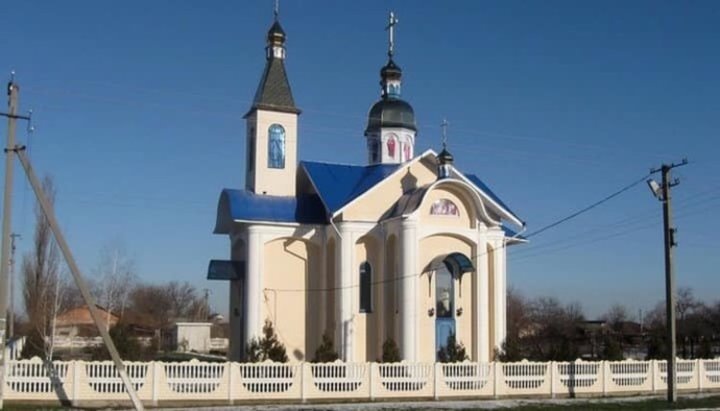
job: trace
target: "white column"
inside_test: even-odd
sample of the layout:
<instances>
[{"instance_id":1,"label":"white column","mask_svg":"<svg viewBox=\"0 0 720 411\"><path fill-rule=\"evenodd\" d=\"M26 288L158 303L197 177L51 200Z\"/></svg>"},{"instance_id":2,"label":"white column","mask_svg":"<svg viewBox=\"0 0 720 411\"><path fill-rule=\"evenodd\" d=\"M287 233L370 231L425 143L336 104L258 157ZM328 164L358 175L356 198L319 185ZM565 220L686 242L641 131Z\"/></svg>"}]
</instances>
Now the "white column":
<instances>
[{"instance_id":1,"label":"white column","mask_svg":"<svg viewBox=\"0 0 720 411\"><path fill-rule=\"evenodd\" d=\"M339 346L341 358L347 362L353 362L355 357L354 352L353 302L352 298L353 294L353 265L354 234L349 230L345 224L339 223L338 228L340 236L336 249L336 273L337 279L336 310L338 321Z\"/></svg>"},{"instance_id":2,"label":"white column","mask_svg":"<svg viewBox=\"0 0 720 411\"><path fill-rule=\"evenodd\" d=\"M495 302L495 334L494 348L500 349L506 335L506 324L505 320L506 314L506 296L505 273L505 254L504 239L501 237L493 241L494 270Z\"/></svg>"},{"instance_id":3,"label":"white column","mask_svg":"<svg viewBox=\"0 0 720 411\"><path fill-rule=\"evenodd\" d=\"M401 354L404 361L417 361L418 328L417 307L418 303L417 288L418 271L417 266L418 257L417 254L418 243L417 236L417 221L409 220L403 220L401 227L402 257L402 265L400 273L402 277L401 286L401 305L400 309L401 313Z\"/></svg>"},{"instance_id":4,"label":"white column","mask_svg":"<svg viewBox=\"0 0 720 411\"><path fill-rule=\"evenodd\" d=\"M245 284L245 336L246 342L253 338L258 338L261 334L263 324L261 320L261 310L263 287L263 246L262 235L259 227L251 226L248 229L247 256L247 268Z\"/></svg>"},{"instance_id":5,"label":"white column","mask_svg":"<svg viewBox=\"0 0 720 411\"><path fill-rule=\"evenodd\" d=\"M487 240L484 227L479 230L477 242L476 275L477 280L475 286L476 287L475 294L477 299L476 310L474 317L476 322L476 332L475 341L477 356L476 361L484 362L489 361L490 356L489 341L489 329L490 325L489 318L489 300L488 296L489 280Z\"/></svg>"},{"instance_id":6,"label":"white column","mask_svg":"<svg viewBox=\"0 0 720 411\"><path fill-rule=\"evenodd\" d=\"M321 241L320 248L320 264L316 266L319 272L320 273L308 273L311 275L320 275L316 286L320 289L326 289L328 285L327 278L327 252L328 238L327 231L323 230L320 236ZM328 306L329 292L320 292L316 294L318 303L320 305L317 320L320 325L318 332L322 334L317 339L318 343L322 340L322 336L327 330L327 310L332 309L332 308ZM307 295L311 302L312 298L311 295Z\"/></svg>"}]
</instances>

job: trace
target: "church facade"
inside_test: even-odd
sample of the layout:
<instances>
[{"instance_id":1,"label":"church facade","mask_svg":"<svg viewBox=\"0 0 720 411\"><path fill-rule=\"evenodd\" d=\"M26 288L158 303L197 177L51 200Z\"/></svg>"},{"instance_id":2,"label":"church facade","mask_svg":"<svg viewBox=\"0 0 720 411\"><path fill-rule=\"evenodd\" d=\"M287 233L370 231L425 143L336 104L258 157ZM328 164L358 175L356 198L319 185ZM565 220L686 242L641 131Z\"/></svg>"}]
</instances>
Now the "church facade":
<instances>
[{"instance_id":1,"label":"church facade","mask_svg":"<svg viewBox=\"0 0 720 411\"><path fill-rule=\"evenodd\" d=\"M242 360L249 339L261 337L264 323L271 322L291 361L311 361L324 333L332 339L341 359L350 362L375 361L382 357L382 345L390 339L397 344L403 361L434 361L451 334L465 346L472 361L489 361L504 340L506 327L506 246L526 241L512 230L523 229L523 221L475 175L458 171L448 150L415 152L416 123L412 106L401 98L402 71L393 59L393 33L395 21L391 13L388 60L381 70L381 98L370 108L366 130L367 165L349 165L297 160L299 110L295 104L284 64L286 35L276 18L267 35L266 66L246 120L246 183L244 189L222 189L218 205L215 233L229 236L230 260L211 260L208 279L229 280L230 360Z\"/></svg>"}]
</instances>

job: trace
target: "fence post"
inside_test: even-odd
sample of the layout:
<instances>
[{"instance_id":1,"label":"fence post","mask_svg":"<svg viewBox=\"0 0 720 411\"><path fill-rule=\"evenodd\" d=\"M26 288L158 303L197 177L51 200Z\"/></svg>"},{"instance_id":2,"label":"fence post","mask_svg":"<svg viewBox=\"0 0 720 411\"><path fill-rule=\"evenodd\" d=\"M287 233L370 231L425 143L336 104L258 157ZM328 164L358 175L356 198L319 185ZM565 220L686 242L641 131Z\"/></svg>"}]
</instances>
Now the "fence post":
<instances>
[{"instance_id":1,"label":"fence post","mask_svg":"<svg viewBox=\"0 0 720 411\"><path fill-rule=\"evenodd\" d=\"M302 362L300 366L300 377L301 399L301 403L304 403L303 404L307 402L306 383L306 370L310 367L309 363L305 362Z\"/></svg>"},{"instance_id":2,"label":"fence post","mask_svg":"<svg viewBox=\"0 0 720 411\"><path fill-rule=\"evenodd\" d=\"M439 398L439 393L438 391L441 373L442 373L442 367L441 363L437 362L434 363L433 372L433 396L434 400L438 400Z\"/></svg>"},{"instance_id":3,"label":"fence post","mask_svg":"<svg viewBox=\"0 0 720 411\"><path fill-rule=\"evenodd\" d=\"M368 380L369 382L369 391L370 401L374 401L376 397L376 391L375 384L380 382L378 380L377 383L374 379L375 374L378 369L378 364L374 362L371 362L369 368L369 376Z\"/></svg>"},{"instance_id":4,"label":"fence post","mask_svg":"<svg viewBox=\"0 0 720 411\"><path fill-rule=\"evenodd\" d=\"M605 360L603 360L602 362L601 360L602 372L602 393L603 397L607 396L608 388L608 384L611 375L609 362Z\"/></svg>"},{"instance_id":5,"label":"fence post","mask_svg":"<svg viewBox=\"0 0 720 411\"><path fill-rule=\"evenodd\" d=\"M228 381L228 401L229 405L233 405L233 363L229 361L227 362L226 363L226 369Z\"/></svg>"},{"instance_id":6,"label":"fence post","mask_svg":"<svg viewBox=\"0 0 720 411\"><path fill-rule=\"evenodd\" d=\"M698 392L702 392L703 388L703 380L704 374L702 371L703 361L700 359L696 359L695 362L697 378L698 390Z\"/></svg>"},{"instance_id":7,"label":"fence post","mask_svg":"<svg viewBox=\"0 0 720 411\"><path fill-rule=\"evenodd\" d=\"M493 373L493 396L494 398L498 398L499 394L499 387L500 379L499 370L501 367L501 363L496 361L494 361L493 363L492 361Z\"/></svg>"},{"instance_id":8,"label":"fence post","mask_svg":"<svg viewBox=\"0 0 720 411\"><path fill-rule=\"evenodd\" d=\"M152 373L152 384L151 389L152 387L151 401L153 406L158 406L158 391L159 389L158 384L160 365L158 362L154 361L151 363Z\"/></svg>"},{"instance_id":9,"label":"fence post","mask_svg":"<svg viewBox=\"0 0 720 411\"><path fill-rule=\"evenodd\" d=\"M374 372L373 364L375 363L366 363L366 367L368 374L367 380L368 382L369 401L374 401L374 391L373 370Z\"/></svg>"},{"instance_id":10,"label":"fence post","mask_svg":"<svg viewBox=\"0 0 720 411\"><path fill-rule=\"evenodd\" d=\"M80 369L78 360L73 360L71 364L72 366L72 392L71 403L74 407L78 406L79 386L79 371Z\"/></svg>"},{"instance_id":11,"label":"fence post","mask_svg":"<svg viewBox=\"0 0 720 411\"><path fill-rule=\"evenodd\" d=\"M556 373L555 366L555 361L550 361L548 365L550 369L549 375L550 377L550 394L551 398L555 398L556 394L555 377Z\"/></svg>"},{"instance_id":12,"label":"fence post","mask_svg":"<svg viewBox=\"0 0 720 411\"><path fill-rule=\"evenodd\" d=\"M657 379L656 373L657 365L657 361L653 359L654 360L650 360L650 369L651 369L650 373L651 381L652 393L656 393L657 391L657 383L656 379Z\"/></svg>"}]
</instances>

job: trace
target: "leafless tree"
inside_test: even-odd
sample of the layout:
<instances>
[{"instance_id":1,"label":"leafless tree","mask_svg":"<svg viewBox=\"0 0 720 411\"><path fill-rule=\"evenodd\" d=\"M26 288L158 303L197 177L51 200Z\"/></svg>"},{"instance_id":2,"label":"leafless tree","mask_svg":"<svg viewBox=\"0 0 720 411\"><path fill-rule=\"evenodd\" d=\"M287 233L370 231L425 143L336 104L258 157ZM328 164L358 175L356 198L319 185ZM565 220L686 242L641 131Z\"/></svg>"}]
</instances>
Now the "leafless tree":
<instances>
[{"instance_id":1,"label":"leafless tree","mask_svg":"<svg viewBox=\"0 0 720 411\"><path fill-rule=\"evenodd\" d=\"M105 323L108 330L110 326L110 318L113 313L123 318L130 294L136 281L134 262L127 254L125 247L120 241L113 241L105 246L101 251L100 259L95 270L95 293L97 297L98 304L104 307L107 313L107 317Z\"/></svg>"},{"instance_id":2,"label":"leafless tree","mask_svg":"<svg viewBox=\"0 0 720 411\"><path fill-rule=\"evenodd\" d=\"M48 222L40 207L36 204L35 211L36 222L33 240L33 247L32 251L24 255L21 268L23 297L29 328L24 356L42 355L46 360L50 360L53 352L55 318L66 306L71 293L67 292L69 288L67 278L61 271L59 251ZM41 184L50 204L54 204L56 194L52 179L46 176Z\"/></svg>"}]
</instances>

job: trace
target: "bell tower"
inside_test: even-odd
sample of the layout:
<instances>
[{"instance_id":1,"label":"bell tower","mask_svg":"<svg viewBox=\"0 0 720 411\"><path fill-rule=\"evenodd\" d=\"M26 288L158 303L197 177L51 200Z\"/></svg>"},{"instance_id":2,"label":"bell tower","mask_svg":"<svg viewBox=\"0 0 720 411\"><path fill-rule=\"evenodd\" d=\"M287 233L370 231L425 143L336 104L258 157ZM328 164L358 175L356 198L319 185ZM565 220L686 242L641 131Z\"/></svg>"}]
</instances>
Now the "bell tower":
<instances>
[{"instance_id":1,"label":"bell tower","mask_svg":"<svg viewBox=\"0 0 720 411\"><path fill-rule=\"evenodd\" d=\"M393 164L406 162L414 157L414 145L417 130L412 106L400 98L402 82L402 69L393 61L394 51L394 41L395 25L399 22L391 11L387 28L389 34L388 51L388 62L380 70L381 99L374 104L370 110L365 135L367 142L369 164Z\"/></svg>"},{"instance_id":2,"label":"bell tower","mask_svg":"<svg viewBox=\"0 0 720 411\"><path fill-rule=\"evenodd\" d=\"M251 107L245 116L246 122L246 189L254 193L281 196L294 196L296 192L297 146L297 122L300 111L295 105L284 63L286 55L285 41L286 35L279 22L276 6L274 14L274 21L267 34L266 64Z\"/></svg>"}]
</instances>

